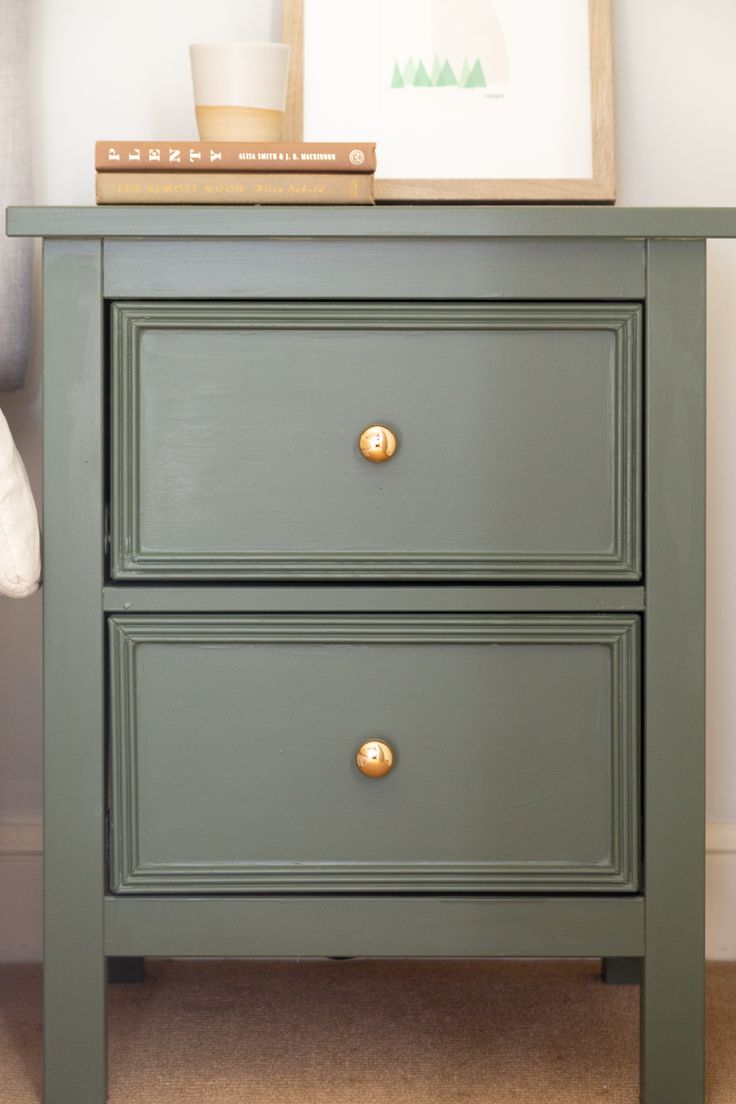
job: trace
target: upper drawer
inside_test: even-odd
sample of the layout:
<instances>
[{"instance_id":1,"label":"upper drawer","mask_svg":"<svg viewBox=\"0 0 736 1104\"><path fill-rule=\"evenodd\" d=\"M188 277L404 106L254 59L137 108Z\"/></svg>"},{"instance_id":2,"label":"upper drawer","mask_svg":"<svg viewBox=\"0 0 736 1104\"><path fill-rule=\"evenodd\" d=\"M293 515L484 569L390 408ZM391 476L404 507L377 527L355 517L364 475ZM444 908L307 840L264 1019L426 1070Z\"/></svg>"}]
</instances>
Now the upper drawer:
<instances>
[{"instance_id":1,"label":"upper drawer","mask_svg":"<svg viewBox=\"0 0 736 1104\"><path fill-rule=\"evenodd\" d=\"M500 305L484 303L232 304L192 302L168 304L116 303L112 309L111 575L116 578L449 580L633 580L640 576L640 306L633 304ZM377 464L364 459L358 444L361 431L374 423L390 428L399 443L391 459Z\"/></svg>"}]
</instances>

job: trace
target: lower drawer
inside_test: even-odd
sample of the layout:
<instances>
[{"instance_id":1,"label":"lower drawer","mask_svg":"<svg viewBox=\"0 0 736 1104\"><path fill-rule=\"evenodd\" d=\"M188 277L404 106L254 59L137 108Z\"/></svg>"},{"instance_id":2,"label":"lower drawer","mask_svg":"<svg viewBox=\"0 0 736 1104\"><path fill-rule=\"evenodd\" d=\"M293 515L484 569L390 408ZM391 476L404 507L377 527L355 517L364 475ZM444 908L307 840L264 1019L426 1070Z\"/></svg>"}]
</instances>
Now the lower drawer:
<instances>
[{"instance_id":1,"label":"lower drawer","mask_svg":"<svg viewBox=\"0 0 736 1104\"><path fill-rule=\"evenodd\" d=\"M412 892L627 892L638 886L639 755L638 618L634 616L419 615L155 615L117 616L110 618L110 780L111 888L115 893ZM393 752L393 765L381 778L361 773L355 755L363 742L380 740Z\"/></svg>"}]
</instances>

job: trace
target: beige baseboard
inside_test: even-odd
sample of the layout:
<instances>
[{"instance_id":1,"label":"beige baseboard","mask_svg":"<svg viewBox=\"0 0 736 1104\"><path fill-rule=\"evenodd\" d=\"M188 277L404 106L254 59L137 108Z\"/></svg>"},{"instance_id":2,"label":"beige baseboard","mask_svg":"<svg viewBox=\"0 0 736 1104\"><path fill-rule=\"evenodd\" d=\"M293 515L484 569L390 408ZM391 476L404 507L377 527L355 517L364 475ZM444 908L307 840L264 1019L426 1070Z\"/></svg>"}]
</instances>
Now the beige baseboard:
<instances>
[{"instance_id":1,"label":"beige baseboard","mask_svg":"<svg viewBox=\"0 0 736 1104\"><path fill-rule=\"evenodd\" d=\"M0 961L40 961L42 950L42 829L41 820L0 821L0 944Z\"/></svg>"},{"instance_id":2,"label":"beige baseboard","mask_svg":"<svg viewBox=\"0 0 736 1104\"><path fill-rule=\"evenodd\" d=\"M736 960L736 821L708 822L706 836L706 952L709 959Z\"/></svg>"},{"instance_id":3,"label":"beige baseboard","mask_svg":"<svg viewBox=\"0 0 736 1104\"><path fill-rule=\"evenodd\" d=\"M26 861L31 858L41 859L42 851L42 822L38 819L31 820L0 821L0 862Z\"/></svg>"}]
</instances>

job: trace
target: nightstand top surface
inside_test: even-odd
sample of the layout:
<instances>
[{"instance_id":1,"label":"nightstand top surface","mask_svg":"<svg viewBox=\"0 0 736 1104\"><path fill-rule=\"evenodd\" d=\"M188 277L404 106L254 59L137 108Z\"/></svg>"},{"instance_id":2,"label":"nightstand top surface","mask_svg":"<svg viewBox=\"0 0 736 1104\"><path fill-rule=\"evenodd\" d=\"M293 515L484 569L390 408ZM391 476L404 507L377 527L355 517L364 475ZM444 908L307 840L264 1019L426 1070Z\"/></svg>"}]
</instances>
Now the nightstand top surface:
<instances>
[{"instance_id":1,"label":"nightstand top surface","mask_svg":"<svg viewBox=\"0 0 736 1104\"><path fill-rule=\"evenodd\" d=\"M7 235L70 238L185 237L189 238L348 237L382 237L671 238L736 238L736 207L696 208L662 207L650 208L574 206L431 205L351 206L129 206L13 207L7 208Z\"/></svg>"}]
</instances>

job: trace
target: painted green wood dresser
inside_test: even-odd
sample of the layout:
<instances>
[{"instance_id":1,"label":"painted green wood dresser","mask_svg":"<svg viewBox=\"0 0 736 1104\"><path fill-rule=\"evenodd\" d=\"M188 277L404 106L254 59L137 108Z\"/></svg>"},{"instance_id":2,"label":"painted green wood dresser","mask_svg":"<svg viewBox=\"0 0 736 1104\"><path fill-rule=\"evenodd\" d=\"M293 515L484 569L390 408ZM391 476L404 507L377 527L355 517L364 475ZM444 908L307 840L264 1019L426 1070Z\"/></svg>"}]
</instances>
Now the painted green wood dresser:
<instances>
[{"instance_id":1,"label":"painted green wood dresser","mask_svg":"<svg viewBox=\"0 0 736 1104\"><path fill-rule=\"evenodd\" d=\"M105 956L586 956L641 960L642 1098L648 1104L700 1104L703 1090L703 706L704 238L736 233L732 212L558 208L12 209L9 233L44 236L46 1104L100 1104L105 1098Z\"/></svg>"}]
</instances>

